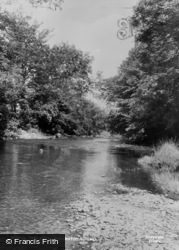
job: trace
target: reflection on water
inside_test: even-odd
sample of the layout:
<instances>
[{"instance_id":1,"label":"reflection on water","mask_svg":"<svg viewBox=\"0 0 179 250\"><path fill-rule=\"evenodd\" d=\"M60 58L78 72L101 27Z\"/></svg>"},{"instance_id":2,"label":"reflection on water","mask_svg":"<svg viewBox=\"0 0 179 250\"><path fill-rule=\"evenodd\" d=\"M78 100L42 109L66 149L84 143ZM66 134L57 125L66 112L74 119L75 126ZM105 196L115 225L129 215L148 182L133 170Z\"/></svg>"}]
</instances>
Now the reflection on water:
<instances>
[{"instance_id":1,"label":"reflection on water","mask_svg":"<svg viewBox=\"0 0 179 250\"><path fill-rule=\"evenodd\" d=\"M155 193L155 186L151 183L150 179L137 164L137 158L130 155L120 155L115 147L118 141L107 139L70 139L66 140L30 140L12 141L0 143L0 233L6 232L13 233L62 233L66 230L64 222L68 214L68 206L72 201L80 199L82 194L96 193L105 189L108 184L121 182L125 185L149 190Z\"/></svg>"}]
</instances>

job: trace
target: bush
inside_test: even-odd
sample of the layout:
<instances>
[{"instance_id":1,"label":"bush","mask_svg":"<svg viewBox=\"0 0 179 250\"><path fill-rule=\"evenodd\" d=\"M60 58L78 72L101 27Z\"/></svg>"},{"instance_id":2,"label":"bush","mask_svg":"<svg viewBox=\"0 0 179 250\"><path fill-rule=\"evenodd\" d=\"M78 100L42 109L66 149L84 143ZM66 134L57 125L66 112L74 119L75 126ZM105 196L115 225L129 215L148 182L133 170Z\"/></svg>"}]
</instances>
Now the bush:
<instances>
[{"instance_id":1,"label":"bush","mask_svg":"<svg viewBox=\"0 0 179 250\"><path fill-rule=\"evenodd\" d=\"M4 134L7 127L8 119L8 110L5 104L1 104L0 102L0 139L4 137ZM0 97L1 99L1 95Z\"/></svg>"},{"instance_id":2,"label":"bush","mask_svg":"<svg viewBox=\"0 0 179 250\"><path fill-rule=\"evenodd\" d=\"M5 138L11 138L13 139L18 137L18 132L19 120L15 118L12 118L8 123L7 127L4 133Z\"/></svg>"},{"instance_id":3,"label":"bush","mask_svg":"<svg viewBox=\"0 0 179 250\"><path fill-rule=\"evenodd\" d=\"M179 199L179 173L175 173L165 172L159 174L159 173L156 172L152 174L152 179L157 185L165 194L168 194L174 197L178 196Z\"/></svg>"},{"instance_id":4,"label":"bush","mask_svg":"<svg viewBox=\"0 0 179 250\"><path fill-rule=\"evenodd\" d=\"M156 147L155 146L154 153L150 156L145 156L138 160L138 163L144 167L144 169L150 173L152 179L156 184L164 193L169 195L170 196L179 198L179 173L177 172L179 169L179 148L178 148L176 143L172 141L167 141L169 142L160 143L160 145Z\"/></svg>"},{"instance_id":5,"label":"bush","mask_svg":"<svg viewBox=\"0 0 179 250\"><path fill-rule=\"evenodd\" d=\"M156 147L155 146L153 155L149 156L144 156L143 158L139 159L138 163L143 166L147 167L151 167L158 170L163 171L167 170L171 172L174 172L178 170L179 168L179 150L175 142L171 141L167 141L169 142L160 143L159 146Z\"/></svg>"}]
</instances>

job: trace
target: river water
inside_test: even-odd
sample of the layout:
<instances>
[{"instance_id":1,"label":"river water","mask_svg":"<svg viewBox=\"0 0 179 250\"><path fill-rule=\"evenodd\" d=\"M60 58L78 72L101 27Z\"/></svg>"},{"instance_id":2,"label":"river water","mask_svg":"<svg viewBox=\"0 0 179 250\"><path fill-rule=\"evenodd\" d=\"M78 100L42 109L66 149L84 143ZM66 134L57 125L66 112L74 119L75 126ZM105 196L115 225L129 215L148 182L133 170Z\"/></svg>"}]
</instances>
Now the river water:
<instances>
[{"instance_id":1,"label":"river water","mask_svg":"<svg viewBox=\"0 0 179 250\"><path fill-rule=\"evenodd\" d=\"M69 205L74 201L81 199L81 196L92 194L96 196L100 192L105 190L108 185L119 183L131 187L136 187L140 189L144 189L156 193L157 189L148 176L137 163L137 157L129 153L121 154L115 146L119 144L119 140L115 139L95 138L96 139L76 138L71 139L50 140L21 140L2 142L0 144L0 233L65 233L67 229L65 223L69 213Z\"/></svg>"}]
</instances>

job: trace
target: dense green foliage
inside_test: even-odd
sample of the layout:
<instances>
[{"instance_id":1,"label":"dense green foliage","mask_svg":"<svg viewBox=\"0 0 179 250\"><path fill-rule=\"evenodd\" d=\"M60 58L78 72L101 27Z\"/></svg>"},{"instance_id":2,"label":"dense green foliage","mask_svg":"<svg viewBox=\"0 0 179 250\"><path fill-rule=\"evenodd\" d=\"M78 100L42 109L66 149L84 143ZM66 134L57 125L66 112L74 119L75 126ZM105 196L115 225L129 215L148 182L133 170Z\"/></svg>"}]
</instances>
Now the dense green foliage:
<instances>
[{"instance_id":1,"label":"dense green foliage","mask_svg":"<svg viewBox=\"0 0 179 250\"><path fill-rule=\"evenodd\" d=\"M135 48L131 50L127 59L122 64L116 77L106 80L104 84L108 99L115 103L115 108L110 114L108 119L109 125L109 130L114 133L120 133L131 140L138 141L152 141L166 137L179 137L179 30L178 26L179 18L179 7L176 1L162 0L156 0L155 3L151 0L142 1L136 6L132 20L133 26L135 26L137 31L135 38Z\"/></svg>"},{"instance_id":2,"label":"dense green foliage","mask_svg":"<svg viewBox=\"0 0 179 250\"><path fill-rule=\"evenodd\" d=\"M91 83L90 76L92 59L88 54L76 49L75 47L67 44L63 44L50 48L47 43L49 32L48 30L39 31L39 25L35 24L30 24L30 18L0 12L0 29L1 33L0 38L0 136L14 136L17 132L18 128L27 129L32 127L38 128L44 132L51 134L62 133L82 135L96 135L100 130L104 128L104 116L102 111L92 103L85 99L85 95L89 90Z\"/></svg>"}]
</instances>

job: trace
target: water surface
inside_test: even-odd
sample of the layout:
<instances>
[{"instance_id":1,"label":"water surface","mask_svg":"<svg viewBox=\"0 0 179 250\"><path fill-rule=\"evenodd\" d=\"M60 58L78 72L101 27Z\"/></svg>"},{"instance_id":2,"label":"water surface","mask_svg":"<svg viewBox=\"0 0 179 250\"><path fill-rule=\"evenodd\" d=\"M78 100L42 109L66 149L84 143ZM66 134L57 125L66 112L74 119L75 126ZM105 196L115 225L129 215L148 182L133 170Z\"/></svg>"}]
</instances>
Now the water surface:
<instances>
[{"instance_id":1,"label":"water surface","mask_svg":"<svg viewBox=\"0 0 179 250\"><path fill-rule=\"evenodd\" d=\"M131 187L135 187L157 193L157 189L148 176L137 163L137 157L130 153L121 154L115 146L120 142L115 139L94 138L96 139L77 138L67 139L51 140L23 140L0 142L0 233L61 233L65 232L65 221L68 217L69 210L68 207L72 201L81 199L82 195L89 194L97 195L99 192L104 191L108 185L118 183Z\"/></svg>"}]
</instances>

